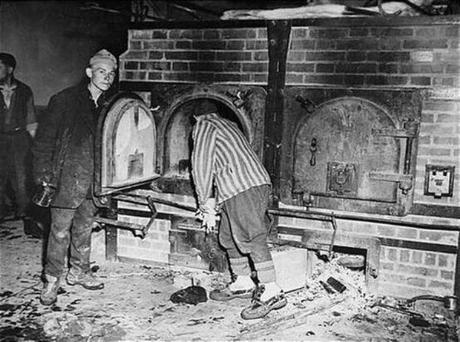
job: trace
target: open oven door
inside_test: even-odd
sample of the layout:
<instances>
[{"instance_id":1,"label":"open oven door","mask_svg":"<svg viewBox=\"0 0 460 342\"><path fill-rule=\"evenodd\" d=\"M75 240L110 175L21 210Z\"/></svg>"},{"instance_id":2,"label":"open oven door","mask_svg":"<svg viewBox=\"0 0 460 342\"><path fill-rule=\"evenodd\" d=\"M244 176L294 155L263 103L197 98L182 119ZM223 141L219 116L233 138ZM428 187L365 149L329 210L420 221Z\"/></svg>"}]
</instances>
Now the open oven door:
<instances>
[{"instance_id":1,"label":"open oven door","mask_svg":"<svg viewBox=\"0 0 460 342\"><path fill-rule=\"evenodd\" d=\"M156 125L152 113L140 97L132 93L118 93L113 97L102 107L99 117L95 148L95 173L94 194L97 198L117 193L121 191L146 184L158 177L156 170L156 133Z\"/></svg>"}]
</instances>

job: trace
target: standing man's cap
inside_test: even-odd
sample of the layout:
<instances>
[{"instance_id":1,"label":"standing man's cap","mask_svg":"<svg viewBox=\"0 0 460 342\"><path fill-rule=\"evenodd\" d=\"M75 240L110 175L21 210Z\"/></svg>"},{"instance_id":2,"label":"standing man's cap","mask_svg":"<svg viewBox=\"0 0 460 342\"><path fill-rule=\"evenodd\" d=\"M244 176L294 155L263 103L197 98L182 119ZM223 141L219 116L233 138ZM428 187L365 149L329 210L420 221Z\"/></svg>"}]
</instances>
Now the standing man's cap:
<instances>
[{"instance_id":1,"label":"standing man's cap","mask_svg":"<svg viewBox=\"0 0 460 342\"><path fill-rule=\"evenodd\" d=\"M99 63L103 63L114 67L114 69L117 69L117 60L114 55L113 55L108 51L105 49L103 49L99 51L90 59L89 64L92 66Z\"/></svg>"}]
</instances>

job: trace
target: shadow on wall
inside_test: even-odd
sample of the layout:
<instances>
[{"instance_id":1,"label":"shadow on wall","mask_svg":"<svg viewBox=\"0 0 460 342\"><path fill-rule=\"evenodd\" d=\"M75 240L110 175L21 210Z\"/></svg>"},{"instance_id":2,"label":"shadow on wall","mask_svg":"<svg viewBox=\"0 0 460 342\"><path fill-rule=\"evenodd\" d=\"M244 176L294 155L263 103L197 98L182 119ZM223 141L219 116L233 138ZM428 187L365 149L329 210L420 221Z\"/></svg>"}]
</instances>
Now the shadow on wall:
<instances>
[{"instance_id":1,"label":"shadow on wall","mask_svg":"<svg viewBox=\"0 0 460 342\"><path fill-rule=\"evenodd\" d=\"M118 14L83 10L84 1L13 1L7 0L0 3L0 50L14 54L18 62L16 77L29 85L34 93L36 105L42 106L46 105L51 95L65 88L78 82L84 74L84 69L89 58L97 51L102 48L106 48L118 57L126 48L128 18ZM111 1L110 6L115 9L124 6L129 6L129 1Z\"/></svg>"}]
</instances>

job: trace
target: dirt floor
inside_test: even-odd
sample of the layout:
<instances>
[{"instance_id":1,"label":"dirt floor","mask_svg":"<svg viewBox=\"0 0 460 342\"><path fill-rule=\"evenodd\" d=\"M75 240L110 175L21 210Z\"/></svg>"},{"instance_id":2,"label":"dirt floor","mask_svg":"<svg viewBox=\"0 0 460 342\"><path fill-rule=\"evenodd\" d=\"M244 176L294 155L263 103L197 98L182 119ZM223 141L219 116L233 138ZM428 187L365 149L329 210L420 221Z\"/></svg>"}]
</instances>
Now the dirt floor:
<instances>
[{"instance_id":1,"label":"dirt floor","mask_svg":"<svg viewBox=\"0 0 460 342\"><path fill-rule=\"evenodd\" d=\"M170 298L172 293L191 284L192 277L196 285L201 285L208 291L214 287L222 286L228 279L228 275L168 267L102 262L91 266L105 282L105 288L100 291L88 291L78 287L63 285L57 304L51 307L42 306L39 302L42 241L24 236L21 222L7 222L0 225L0 267L1 273L0 296L0 341L228 341L232 340L345 341L457 341L455 321L452 313L440 307L416 307L411 310L422 312L409 314L404 310L394 309L398 302L389 298L383 300L366 295L362 285L362 275L327 265L319 267L307 288L288 294L288 306L257 321L243 321L238 313L250 300L236 300L223 303L209 300L196 305L171 303ZM328 293L320 283L325 274L341 277L347 288L343 293Z\"/></svg>"}]
</instances>

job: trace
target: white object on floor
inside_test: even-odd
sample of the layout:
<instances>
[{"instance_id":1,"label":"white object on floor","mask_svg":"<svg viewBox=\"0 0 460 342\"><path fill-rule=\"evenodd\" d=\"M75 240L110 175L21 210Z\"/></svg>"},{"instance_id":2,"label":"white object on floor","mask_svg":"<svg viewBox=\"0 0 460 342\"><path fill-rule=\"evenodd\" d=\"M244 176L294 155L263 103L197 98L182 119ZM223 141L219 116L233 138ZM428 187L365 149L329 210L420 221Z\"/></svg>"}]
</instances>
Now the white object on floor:
<instances>
[{"instance_id":1,"label":"white object on floor","mask_svg":"<svg viewBox=\"0 0 460 342\"><path fill-rule=\"evenodd\" d=\"M280 251L271 251L276 275L276 281L283 291L287 292L299 289L306 285L307 277L307 249L293 247Z\"/></svg>"}]
</instances>

